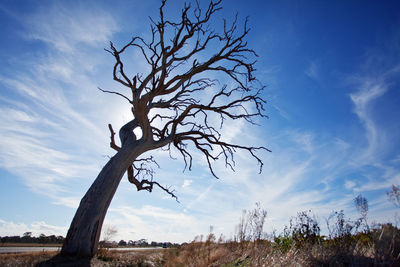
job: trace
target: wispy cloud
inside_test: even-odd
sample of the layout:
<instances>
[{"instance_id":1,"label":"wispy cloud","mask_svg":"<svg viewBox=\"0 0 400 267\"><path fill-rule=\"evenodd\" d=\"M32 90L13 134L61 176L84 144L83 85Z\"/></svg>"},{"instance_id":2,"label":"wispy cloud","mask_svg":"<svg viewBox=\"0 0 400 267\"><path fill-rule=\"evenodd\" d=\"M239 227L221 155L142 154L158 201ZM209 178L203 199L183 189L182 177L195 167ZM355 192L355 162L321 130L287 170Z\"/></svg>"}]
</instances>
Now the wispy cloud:
<instances>
[{"instance_id":1,"label":"wispy cloud","mask_svg":"<svg viewBox=\"0 0 400 267\"><path fill-rule=\"evenodd\" d=\"M73 197L63 197L57 196L59 197L55 197L56 199L53 203L57 205L61 205L67 207L69 207L74 209L78 208L81 198L81 196Z\"/></svg>"},{"instance_id":2,"label":"wispy cloud","mask_svg":"<svg viewBox=\"0 0 400 267\"><path fill-rule=\"evenodd\" d=\"M383 142L384 134L380 131L375 122L372 114L371 105L374 100L384 95L387 90L387 85L382 79L372 80L366 78L361 81L361 83L357 92L350 94L350 97L354 105L354 111L364 126L366 130L366 136L368 140L368 145L364 155L364 159L370 160L372 156L375 157L376 151Z\"/></svg>"},{"instance_id":3,"label":"wispy cloud","mask_svg":"<svg viewBox=\"0 0 400 267\"><path fill-rule=\"evenodd\" d=\"M100 43L104 43L109 41L112 34L118 29L115 21L111 15L105 11L96 7L96 5L92 5L85 7L78 3L68 5L55 2L50 6L40 7L37 12L26 18L26 24L30 31L27 37L39 40L49 44L61 52L73 52L86 45L96 46Z\"/></svg>"},{"instance_id":4,"label":"wispy cloud","mask_svg":"<svg viewBox=\"0 0 400 267\"><path fill-rule=\"evenodd\" d=\"M391 99L384 96L391 94L393 90L397 90L398 82L397 78L400 72L400 65L392 60L393 57L398 59L398 48L391 48L384 51L378 50L369 51L366 56L365 63L361 71L349 77L347 82L356 90L349 95L354 106L353 110L364 129L364 142L359 140L357 149L351 162L364 176L363 181L352 188L356 192L365 192L388 189L392 184L398 184L400 181L398 175L400 167L396 159L397 152L392 149L398 145L397 135L393 130L392 120L388 119L383 121L378 115L380 110L384 110L386 106L379 106ZM381 101L378 106L377 102Z\"/></svg>"},{"instance_id":5,"label":"wispy cloud","mask_svg":"<svg viewBox=\"0 0 400 267\"><path fill-rule=\"evenodd\" d=\"M188 187L192 184L193 180L189 180L185 179L182 185L182 188L184 188Z\"/></svg>"},{"instance_id":6,"label":"wispy cloud","mask_svg":"<svg viewBox=\"0 0 400 267\"><path fill-rule=\"evenodd\" d=\"M2 91L0 99L2 124L0 128L0 132L3 137L0 141L0 166L21 177L25 185L35 192L53 198L56 203L71 207L75 205L68 194L76 194L67 181L84 178L93 179L102 161L101 155L107 153L105 121L104 130L94 121L96 117L85 111L88 106L92 108L101 101L101 97L95 96L99 73L92 69L103 62L104 58L87 48L99 47L95 50L101 52L104 45L118 28L110 14L95 7L88 9L55 3L49 6L41 6L33 13L25 17L15 16L25 29L25 38L32 38L50 45L56 49L43 50L34 57L14 55L15 69L10 73L0 75L0 84ZM105 113L100 107L92 109L93 115ZM108 105L114 105L111 100Z\"/></svg>"},{"instance_id":7,"label":"wispy cloud","mask_svg":"<svg viewBox=\"0 0 400 267\"><path fill-rule=\"evenodd\" d=\"M353 189L356 185L357 184L353 181L346 180L344 185L347 190L349 190Z\"/></svg>"},{"instance_id":8,"label":"wispy cloud","mask_svg":"<svg viewBox=\"0 0 400 267\"><path fill-rule=\"evenodd\" d=\"M318 81L320 78L320 73L319 66L317 62L318 61L311 61L308 66L306 70L305 69L305 74L310 78Z\"/></svg>"}]
</instances>

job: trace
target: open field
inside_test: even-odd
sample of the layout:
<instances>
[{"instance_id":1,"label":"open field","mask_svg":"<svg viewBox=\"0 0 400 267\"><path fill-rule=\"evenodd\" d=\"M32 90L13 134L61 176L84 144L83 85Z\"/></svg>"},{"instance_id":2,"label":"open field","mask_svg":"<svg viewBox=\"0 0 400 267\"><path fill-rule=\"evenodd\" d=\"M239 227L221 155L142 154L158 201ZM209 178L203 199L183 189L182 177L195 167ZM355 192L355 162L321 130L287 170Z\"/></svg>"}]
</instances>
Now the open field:
<instances>
[{"instance_id":1,"label":"open field","mask_svg":"<svg viewBox=\"0 0 400 267\"><path fill-rule=\"evenodd\" d=\"M45 244L44 245L36 244L12 243L14 244L3 244L0 248L0 254L9 253L20 253L39 252L58 251L61 249L61 245ZM152 250L163 249L160 247L116 247L114 248L109 248L109 250L116 251L129 251L148 250Z\"/></svg>"},{"instance_id":2,"label":"open field","mask_svg":"<svg viewBox=\"0 0 400 267\"><path fill-rule=\"evenodd\" d=\"M63 245L61 244L48 244L30 243L0 243L0 247L60 247Z\"/></svg>"},{"instance_id":3,"label":"open field","mask_svg":"<svg viewBox=\"0 0 400 267\"><path fill-rule=\"evenodd\" d=\"M2 246L4 247L0 247L0 254L11 253L22 253L37 252L54 251L58 251L62 248L60 247L52 247L48 246L36 247L32 246L24 247L15 246L11 247L6 247Z\"/></svg>"}]
</instances>

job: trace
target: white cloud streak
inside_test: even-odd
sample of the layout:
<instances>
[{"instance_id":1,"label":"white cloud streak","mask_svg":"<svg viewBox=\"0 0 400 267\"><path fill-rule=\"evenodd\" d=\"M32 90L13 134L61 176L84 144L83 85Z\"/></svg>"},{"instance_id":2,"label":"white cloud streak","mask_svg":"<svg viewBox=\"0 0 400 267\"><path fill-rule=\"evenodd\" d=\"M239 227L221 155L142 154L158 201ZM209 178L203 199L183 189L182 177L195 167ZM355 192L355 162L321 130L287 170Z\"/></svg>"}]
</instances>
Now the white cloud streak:
<instances>
[{"instance_id":1,"label":"white cloud streak","mask_svg":"<svg viewBox=\"0 0 400 267\"><path fill-rule=\"evenodd\" d=\"M30 30L29 38L40 40L49 44L61 52L73 53L83 45L96 46L100 43L105 43L109 41L112 34L118 29L115 21L109 13L96 7L94 4L89 7L91 8L80 6L82 4L68 6L55 2L49 7L41 7L38 12L27 18L26 23ZM68 69L61 68L61 73L68 73Z\"/></svg>"},{"instance_id":2,"label":"white cloud streak","mask_svg":"<svg viewBox=\"0 0 400 267\"><path fill-rule=\"evenodd\" d=\"M379 146L384 140L382 140L384 135L379 130L373 119L370 108L371 103L376 99L382 96L387 90L387 85L382 81L372 81L368 79L365 79L360 86L359 90L356 92L349 95L354 105L354 111L364 126L366 130L366 134L368 141L368 146L365 152L364 158L369 160L374 157Z\"/></svg>"},{"instance_id":3,"label":"white cloud streak","mask_svg":"<svg viewBox=\"0 0 400 267\"><path fill-rule=\"evenodd\" d=\"M310 78L318 81L320 78L319 70L319 66L316 61L311 61L307 69L305 70L305 74Z\"/></svg>"},{"instance_id":4,"label":"white cloud streak","mask_svg":"<svg viewBox=\"0 0 400 267\"><path fill-rule=\"evenodd\" d=\"M0 116L3 123L0 126L0 133L3 137L0 141L0 166L21 177L25 185L33 191L53 198L56 203L71 207L75 205L74 201L63 195L72 193L67 181L80 179L83 177L92 179L98 170L102 154L106 154L107 145L99 148L99 144L107 144L105 127L101 129L95 122L90 113L81 112L103 98L90 96L97 92L95 88L98 81L94 77L100 75L92 69L103 61L102 57L91 51L95 46L99 52L117 29L116 23L108 13L93 6L89 9L72 6L62 6L60 2L47 6L43 6L27 17L16 17L26 30L25 38L39 40L51 45L52 49L44 49L32 58L26 55L22 58L17 55L13 59L17 68L12 74L0 76L0 84L3 88L0 98ZM98 107L95 112L101 115L106 112ZM109 105L115 104L110 100Z\"/></svg>"}]
</instances>

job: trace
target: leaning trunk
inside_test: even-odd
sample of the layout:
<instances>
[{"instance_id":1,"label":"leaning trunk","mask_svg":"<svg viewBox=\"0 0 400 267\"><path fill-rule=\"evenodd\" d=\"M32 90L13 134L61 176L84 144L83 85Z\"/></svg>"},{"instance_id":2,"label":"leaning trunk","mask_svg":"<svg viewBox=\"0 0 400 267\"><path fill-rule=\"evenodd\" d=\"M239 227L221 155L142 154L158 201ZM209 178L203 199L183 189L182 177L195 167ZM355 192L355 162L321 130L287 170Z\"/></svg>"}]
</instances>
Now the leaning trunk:
<instances>
[{"instance_id":1,"label":"leaning trunk","mask_svg":"<svg viewBox=\"0 0 400 267\"><path fill-rule=\"evenodd\" d=\"M111 158L101 171L96 179L82 199L75 215L69 229L61 251L61 255L67 255L77 257L92 257L96 254L102 226L107 210L124 173L132 162L140 153L138 148L134 148L126 146L121 148L115 156Z\"/></svg>"}]
</instances>

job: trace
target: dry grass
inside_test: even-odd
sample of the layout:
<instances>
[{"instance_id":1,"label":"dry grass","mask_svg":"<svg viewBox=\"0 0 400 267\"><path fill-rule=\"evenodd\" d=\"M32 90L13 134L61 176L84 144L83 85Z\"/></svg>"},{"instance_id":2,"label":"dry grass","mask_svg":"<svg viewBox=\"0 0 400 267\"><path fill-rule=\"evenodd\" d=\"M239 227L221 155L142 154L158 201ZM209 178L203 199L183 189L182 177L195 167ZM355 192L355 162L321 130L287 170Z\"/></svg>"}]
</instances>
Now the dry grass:
<instances>
[{"instance_id":1,"label":"dry grass","mask_svg":"<svg viewBox=\"0 0 400 267\"><path fill-rule=\"evenodd\" d=\"M214 238L209 238L202 242L198 239L179 248L159 250L121 251L101 250L97 256L90 261L90 266L110 266L171 267L228 267L239 266L243 267L282 266L400 266L399 255L399 240L394 237L393 229L383 227L380 231L375 231L368 235L359 235L350 239L340 239L311 244L306 243L301 246L292 245L289 249L282 249L273 242L263 240L255 242L251 241L243 242L222 241L216 242ZM35 266L35 264L55 256L57 252L40 252L36 253L25 253L0 255L0 266Z\"/></svg>"},{"instance_id":2,"label":"dry grass","mask_svg":"<svg viewBox=\"0 0 400 267\"><path fill-rule=\"evenodd\" d=\"M28 253L16 253L0 254L0 266L4 267L8 266L13 267L24 267L35 266L36 263L47 260L51 258L57 254L59 252L32 252Z\"/></svg>"},{"instance_id":3,"label":"dry grass","mask_svg":"<svg viewBox=\"0 0 400 267\"><path fill-rule=\"evenodd\" d=\"M149 267L162 266L162 252L159 250L145 250L143 251L103 251L90 261L90 266L97 267L107 266L108 267L121 267L134 266ZM56 256L58 252L33 252L31 253L18 253L0 254L0 266L21 267L25 267L34 266L42 262L47 261Z\"/></svg>"},{"instance_id":4,"label":"dry grass","mask_svg":"<svg viewBox=\"0 0 400 267\"><path fill-rule=\"evenodd\" d=\"M101 249L96 256L97 260L107 263L107 266L123 267L124 266L135 266L148 267L163 266L162 261L163 253L158 249L139 250L125 251L116 251Z\"/></svg>"},{"instance_id":5,"label":"dry grass","mask_svg":"<svg viewBox=\"0 0 400 267\"><path fill-rule=\"evenodd\" d=\"M209 267L218 266L222 267L245 266L261 267L266 266L369 266L400 266L400 233L399 229L389 224L384 224L370 231L348 235L326 240L319 236L309 235L302 235L300 239L298 234L278 238L283 242L272 242L265 240L236 242L224 241L215 242L215 239L211 233L205 242L198 239L177 249L164 250L161 266L172 267Z\"/></svg>"},{"instance_id":6,"label":"dry grass","mask_svg":"<svg viewBox=\"0 0 400 267\"><path fill-rule=\"evenodd\" d=\"M338 247L332 247L326 244L322 244L306 245L300 248L293 246L288 251L282 251L274 246L274 244L266 241L257 243L251 242L246 244L234 243L213 244L199 243L192 243L175 250L168 250L164 252L163 263L165 264L159 266L174 267L182 267L186 266L195 267L218 266L224 267L243 266L241 267L250 266L258 267L267 266L361 266L400 266L398 251L391 255L388 250L382 250L377 248L377 244L346 246L342 244L344 248Z\"/></svg>"}]
</instances>

